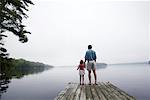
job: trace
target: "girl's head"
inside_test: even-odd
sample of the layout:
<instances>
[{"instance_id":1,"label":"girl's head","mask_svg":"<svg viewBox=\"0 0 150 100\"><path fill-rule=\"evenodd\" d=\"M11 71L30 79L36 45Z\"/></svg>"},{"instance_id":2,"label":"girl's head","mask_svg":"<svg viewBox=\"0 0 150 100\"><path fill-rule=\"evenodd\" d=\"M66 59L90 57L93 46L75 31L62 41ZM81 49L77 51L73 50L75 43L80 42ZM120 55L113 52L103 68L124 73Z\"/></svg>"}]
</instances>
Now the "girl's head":
<instances>
[{"instance_id":1,"label":"girl's head","mask_svg":"<svg viewBox=\"0 0 150 100\"><path fill-rule=\"evenodd\" d=\"M83 64L83 60L80 60L80 64Z\"/></svg>"}]
</instances>

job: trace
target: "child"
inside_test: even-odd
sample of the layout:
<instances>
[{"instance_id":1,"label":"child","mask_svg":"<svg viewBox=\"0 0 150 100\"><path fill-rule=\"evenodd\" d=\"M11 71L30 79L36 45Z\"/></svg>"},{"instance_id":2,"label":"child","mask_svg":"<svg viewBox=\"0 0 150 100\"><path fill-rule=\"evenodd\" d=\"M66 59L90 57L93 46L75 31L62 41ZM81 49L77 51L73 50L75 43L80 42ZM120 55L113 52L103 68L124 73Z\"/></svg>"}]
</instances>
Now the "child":
<instances>
[{"instance_id":1,"label":"child","mask_svg":"<svg viewBox=\"0 0 150 100\"><path fill-rule=\"evenodd\" d=\"M83 61L84 60L80 60L80 63L77 69L78 70L79 68L80 81L80 86L81 84L81 76L82 78L82 85L84 85L84 78L85 70L84 72L85 65Z\"/></svg>"}]
</instances>

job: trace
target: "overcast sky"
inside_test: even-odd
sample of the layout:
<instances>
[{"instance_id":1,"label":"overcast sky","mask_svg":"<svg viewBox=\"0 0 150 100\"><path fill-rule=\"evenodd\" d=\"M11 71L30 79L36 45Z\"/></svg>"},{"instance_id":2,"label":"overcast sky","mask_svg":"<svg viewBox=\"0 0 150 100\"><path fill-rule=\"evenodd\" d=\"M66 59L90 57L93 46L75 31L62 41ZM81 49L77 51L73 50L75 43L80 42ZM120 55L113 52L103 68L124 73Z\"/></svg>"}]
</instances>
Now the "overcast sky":
<instances>
[{"instance_id":1,"label":"overcast sky","mask_svg":"<svg viewBox=\"0 0 150 100\"><path fill-rule=\"evenodd\" d=\"M148 19L149 9L148 2L144 1L109 1L87 0L76 0L72 1L68 0L33 0L35 4L34 6L31 6L29 12L28 11L29 18L24 20L24 22L27 26L27 29L33 34L28 35L29 39L28 43L23 44L17 41L17 37L11 34L9 36L6 40L6 46L11 57L18 58L22 58L33 61L37 61L56 66L67 65L77 65L82 58L83 60L88 45L92 44L93 48L97 54L97 62L114 63L119 63L138 62L147 61L149 57L149 43L148 34L149 26Z\"/></svg>"}]
</instances>

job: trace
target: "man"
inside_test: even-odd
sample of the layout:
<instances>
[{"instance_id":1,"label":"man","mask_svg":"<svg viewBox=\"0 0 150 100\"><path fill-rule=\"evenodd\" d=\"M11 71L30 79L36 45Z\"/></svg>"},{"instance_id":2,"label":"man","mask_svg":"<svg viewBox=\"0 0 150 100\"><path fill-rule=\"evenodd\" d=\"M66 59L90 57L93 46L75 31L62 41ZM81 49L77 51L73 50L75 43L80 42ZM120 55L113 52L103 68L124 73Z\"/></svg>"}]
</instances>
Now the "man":
<instances>
[{"instance_id":1,"label":"man","mask_svg":"<svg viewBox=\"0 0 150 100\"><path fill-rule=\"evenodd\" d=\"M91 70L92 70L94 75L95 81L96 86L97 85L97 81L96 70L96 53L93 49L92 51L92 45L88 45L88 50L86 51L85 58L85 64L87 60L87 66L89 81L89 85L91 85Z\"/></svg>"}]
</instances>

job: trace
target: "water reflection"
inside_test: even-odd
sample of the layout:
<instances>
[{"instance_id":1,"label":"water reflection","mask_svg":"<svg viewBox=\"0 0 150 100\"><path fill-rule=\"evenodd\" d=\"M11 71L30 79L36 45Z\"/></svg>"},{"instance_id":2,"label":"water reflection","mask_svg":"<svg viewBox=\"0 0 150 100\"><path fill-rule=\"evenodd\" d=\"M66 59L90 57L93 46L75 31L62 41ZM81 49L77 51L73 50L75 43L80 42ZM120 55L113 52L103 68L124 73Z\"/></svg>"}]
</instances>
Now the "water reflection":
<instances>
[{"instance_id":1,"label":"water reflection","mask_svg":"<svg viewBox=\"0 0 150 100\"><path fill-rule=\"evenodd\" d=\"M20 79L24 77L25 75L38 74L42 72L51 68L52 68L52 66L50 67L41 66L39 67L40 66L36 67L38 66L30 67L26 66L16 67L12 65L7 63L3 64L1 62L0 71L0 100L1 98L3 93L6 93L8 88L9 88L9 83L11 83L11 79L16 79L14 78Z\"/></svg>"},{"instance_id":2,"label":"water reflection","mask_svg":"<svg viewBox=\"0 0 150 100\"><path fill-rule=\"evenodd\" d=\"M96 68L97 70L101 69L105 69L108 65L105 63L96 63Z\"/></svg>"},{"instance_id":3,"label":"water reflection","mask_svg":"<svg viewBox=\"0 0 150 100\"><path fill-rule=\"evenodd\" d=\"M1 100L53 100L57 95L60 91L64 90L68 82L74 82L79 83L79 76L75 66L73 67L70 66L66 67L55 67L50 70L44 72L40 74L36 74L25 76L24 78L18 79L12 79L10 84L7 80L9 81L9 74L3 74L5 78L3 79L7 84L5 85L7 93L3 92ZM150 100L150 94L149 96L150 90L150 65L146 63L142 63L144 64L122 64L108 65L103 68L97 70L97 75L99 83L100 82L105 82L109 81L118 87L125 91L131 95L136 97L137 99L138 100ZM89 72L85 71L85 83L88 84L88 73ZM94 82L94 77L92 73L92 82ZM7 87L9 83L9 88L7 88Z\"/></svg>"},{"instance_id":4,"label":"water reflection","mask_svg":"<svg viewBox=\"0 0 150 100\"><path fill-rule=\"evenodd\" d=\"M9 82L10 84L10 79L5 75L7 74L4 74L0 73L1 80L0 81L0 99L2 95L3 92L4 94L7 90Z\"/></svg>"}]
</instances>

